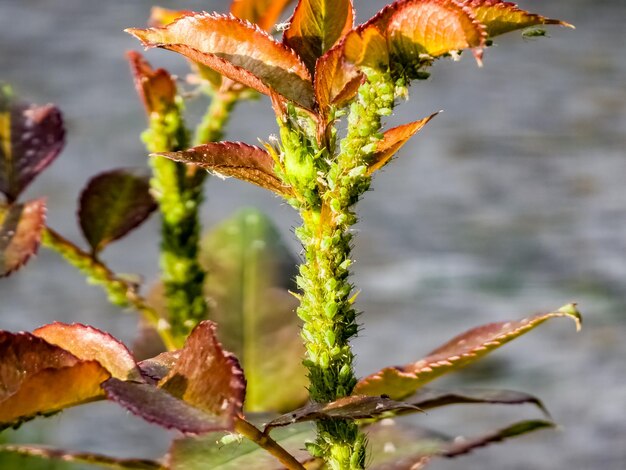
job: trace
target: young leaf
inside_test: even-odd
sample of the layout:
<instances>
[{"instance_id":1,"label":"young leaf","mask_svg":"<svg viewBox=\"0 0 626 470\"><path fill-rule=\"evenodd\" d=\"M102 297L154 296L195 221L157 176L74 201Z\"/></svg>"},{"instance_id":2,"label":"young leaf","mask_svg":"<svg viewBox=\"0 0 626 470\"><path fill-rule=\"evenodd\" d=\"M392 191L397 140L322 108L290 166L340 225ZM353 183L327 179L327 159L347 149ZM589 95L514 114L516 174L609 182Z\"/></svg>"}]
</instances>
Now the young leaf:
<instances>
[{"instance_id":1,"label":"young leaf","mask_svg":"<svg viewBox=\"0 0 626 470\"><path fill-rule=\"evenodd\" d=\"M4 193L10 202L16 200L20 193L29 185L32 180L54 161L64 146L65 131L61 113L55 106L49 104L42 106L17 102L7 86L0 86L0 192Z\"/></svg>"},{"instance_id":2,"label":"young leaf","mask_svg":"<svg viewBox=\"0 0 626 470\"><path fill-rule=\"evenodd\" d=\"M141 40L146 47L160 47L178 52L192 60L203 64L232 79L266 94L274 91L289 100L307 109L313 109L313 90L309 71L292 49L277 42L265 32L250 24L232 16L212 15L204 13L191 16L185 16L162 28L139 29L133 28L125 30Z\"/></svg>"},{"instance_id":3,"label":"young leaf","mask_svg":"<svg viewBox=\"0 0 626 470\"><path fill-rule=\"evenodd\" d=\"M383 138L378 142L376 150L369 163L367 172L370 176L376 171L385 166L407 141L427 124L438 113L434 113L429 117L410 123L393 128L385 132Z\"/></svg>"},{"instance_id":4,"label":"young leaf","mask_svg":"<svg viewBox=\"0 0 626 470\"><path fill-rule=\"evenodd\" d=\"M516 321L493 323L472 329L454 338L447 343L433 351L425 359L403 366L385 368L359 381L354 390L354 394L373 395L387 395L396 400L402 400L424 385L440 376L475 362L492 351L535 328L549 319L559 317L568 317L574 319L579 330L581 323L581 317L574 304L569 304L554 312L536 315Z\"/></svg>"},{"instance_id":5,"label":"young leaf","mask_svg":"<svg viewBox=\"0 0 626 470\"><path fill-rule=\"evenodd\" d=\"M202 263L207 273L205 294L216 305L211 310L211 317L220 327L220 337L225 347L239 358L245 371L247 383L246 411L274 411L283 412L300 406L308 399L306 370L302 364L304 349L300 336L301 323L294 311L298 301L287 291L295 289L296 261L284 244L278 231L266 215L253 208L241 211L211 231L202 242Z\"/></svg>"},{"instance_id":6,"label":"young leaf","mask_svg":"<svg viewBox=\"0 0 626 470\"><path fill-rule=\"evenodd\" d=\"M142 171L133 169L119 169L102 173L90 180L81 195L78 215L81 228L86 239L90 244L93 254L97 254L108 244L124 236L143 222L156 208L156 204L150 193L149 176Z\"/></svg>"},{"instance_id":7,"label":"young leaf","mask_svg":"<svg viewBox=\"0 0 626 470\"><path fill-rule=\"evenodd\" d=\"M28 445L12 444L0 445L0 453L10 453L28 457L35 457L43 459L52 459L67 462L89 464L97 466L131 470L159 470L163 469L161 464L154 461L142 459L121 459L93 453L75 452L59 449Z\"/></svg>"},{"instance_id":8,"label":"young leaf","mask_svg":"<svg viewBox=\"0 0 626 470\"><path fill-rule=\"evenodd\" d=\"M44 199L37 199L24 204L0 205L0 277L5 277L25 264L32 255L36 254L41 241L41 237L45 224L46 208Z\"/></svg>"},{"instance_id":9,"label":"young leaf","mask_svg":"<svg viewBox=\"0 0 626 470\"><path fill-rule=\"evenodd\" d=\"M292 0L233 0L231 6L230 10L233 15L239 18L256 24L261 28L269 32L273 27L286 7L290 4Z\"/></svg>"},{"instance_id":10,"label":"young leaf","mask_svg":"<svg viewBox=\"0 0 626 470\"><path fill-rule=\"evenodd\" d=\"M341 44L344 56L349 62L357 66L367 66L375 69L386 68L389 63L389 52L386 37L376 24L366 24L348 33Z\"/></svg>"},{"instance_id":11,"label":"young leaf","mask_svg":"<svg viewBox=\"0 0 626 470\"><path fill-rule=\"evenodd\" d=\"M49 415L68 407L95 400L102 396L101 383L109 378L110 374L96 360L83 361L64 349L55 346L36 336L29 333L19 333L15 334L0 330L0 428L15 426L38 415Z\"/></svg>"},{"instance_id":12,"label":"young leaf","mask_svg":"<svg viewBox=\"0 0 626 470\"><path fill-rule=\"evenodd\" d=\"M385 397L377 397L353 395L339 399L331 403L311 403L299 409L292 411L273 420L265 426L264 432L267 433L273 428L285 426L300 422L333 419L345 419L354 420L369 419L385 415L394 414L402 412L415 412L421 410L417 407L408 403L398 402Z\"/></svg>"},{"instance_id":13,"label":"young leaf","mask_svg":"<svg viewBox=\"0 0 626 470\"><path fill-rule=\"evenodd\" d=\"M166 70L161 68L154 70L141 54L130 50L127 54L133 76L135 87L144 104L149 118L153 113L160 114L165 114L175 106L175 102L177 90L176 85L172 77Z\"/></svg>"},{"instance_id":14,"label":"young leaf","mask_svg":"<svg viewBox=\"0 0 626 470\"><path fill-rule=\"evenodd\" d=\"M316 62L323 54L334 46L339 39L352 29L354 18L354 12L351 0L300 0L290 21L290 27L284 32L283 42L296 51L304 61L312 75L314 75Z\"/></svg>"},{"instance_id":15,"label":"young leaf","mask_svg":"<svg viewBox=\"0 0 626 470\"><path fill-rule=\"evenodd\" d=\"M539 15L530 13L519 8L513 3L501 0L456 0L461 4L471 9L477 20L484 25L488 36L492 37L509 32L538 25L559 25L569 27L573 27L570 24L554 19L547 18Z\"/></svg>"},{"instance_id":16,"label":"young leaf","mask_svg":"<svg viewBox=\"0 0 626 470\"><path fill-rule=\"evenodd\" d=\"M234 177L252 183L286 197L291 197L292 193L291 188L284 185L275 174L274 169L275 162L267 151L258 147L236 142L216 142L202 145L180 152L158 153L157 156L162 156L180 162L194 164L221 175Z\"/></svg>"},{"instance_id":17,"label":"young leaf","mask_svg":"<svg viewBox=\"0 0 626 470\"><path fill-rule=\"evenodd\" d=\"M351 99L355 96L363 79L363 74L358 71L353 65L345 61L342 47L337 46L330 50L317 60L314 83L317 105L322 114L326 115L331 105L342 107Z\"/></svg>"},{"instance_id":18,"label":"young leaf","mask_svg":"<svg viewBox=\"0 0 626 470\"><path fill-rule=\"evenodd\" d=\"M155 382L159 382L164 377L165 377L180 358L180 350L176 351L170 351L164 352L152 358L141 361L137 364L143 376Z\"/></svg>"},{"instance_id":19,"label":"young leaf","mask_svg":"<svg viewBox=\"0 0 626 470\"><path fill-rule=\"evenodd\" d=\"M39 328L33 331L33 335L40 337L50 344L55 345L71 353L81 360L97 360L113 377L124 380L140 380L141 375L132 355L126 346L109 334L90 326L79 324L65 324L56 322Z\"/></svg>"},{"instance_id":20,"label":"young leaf","mask_svg":"<svg viewBox=\"0 0 626 470\"><path fill-rule=\"evenodd\" d=\"M396 9L390 17L387 26L387 36L391 51L403 64L417 64L420 60L420 55L424 54L431 57L435 57L472 47L479 61L482 48L485 44L486 36L485 28L476 19L471 10L455 0L405 0L396 3Z\"/></svg>"}]
</instances>

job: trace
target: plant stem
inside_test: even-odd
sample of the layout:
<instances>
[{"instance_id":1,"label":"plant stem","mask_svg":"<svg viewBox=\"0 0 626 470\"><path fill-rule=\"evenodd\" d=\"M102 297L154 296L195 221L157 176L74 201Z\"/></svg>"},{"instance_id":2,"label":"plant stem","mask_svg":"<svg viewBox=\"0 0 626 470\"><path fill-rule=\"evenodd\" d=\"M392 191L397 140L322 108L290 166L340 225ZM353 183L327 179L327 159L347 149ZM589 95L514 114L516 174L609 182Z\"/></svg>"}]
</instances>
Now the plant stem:
<instances>
[{"instance_id":1,"label":"plant stem","mask_svg":"<svg viewBox=\"0 0 626 470\"><path fill-rule=\"evenodd\" d=\"M178 345L182 346L186 337L195 326L207 316L207 305L203 295L205 273L198 260L201 225L198 218L199 209L203 199L202 189L207 172L161 157L155 157L150 160L154 176L151 182L153 192L159 204L162 217L161 234L161 251L160 262L165 295L165 302L173 334ZM159 152L184 150L189 146L189 138L179 107L165 115L158 115L151 119L150 127L143 137L149 151L154 153ZM218 140L222 137L224 129L237 98L234 93L215 93L206 115L199 127L197 138L203 142Z\"/></svg>"},{"instance_id":2,"label":"plant stem","mask_svg":"<svg viewBox=\"0 0 626 470\"><path fill-rule=\"evenodd\" d=\"M286 450L282 447L267 434L262 432L250 423L242 418L236 418L235 425L235 431L254 442L269 453L278 459L288 470L305 470L305 467Z\"/></svg>"},{"instance_id":3,"label":"plant stem","mask_svg":"<svg viewBox=\"0 0 626 470\"><path fill-rule=\"evenodd\" d=\"M133 308L141 314L157 331L170 351L176 348L168 322L161 318L158 314L138 292L138 286L131 282L118 276L100 261L96 259L50 228L46 227L43 232L42 241L43 245L59 254L70 264L75 267L87 277L88 282L102 287L107 294L110 302L124 308Z\"/></svg>"}]
</instances>

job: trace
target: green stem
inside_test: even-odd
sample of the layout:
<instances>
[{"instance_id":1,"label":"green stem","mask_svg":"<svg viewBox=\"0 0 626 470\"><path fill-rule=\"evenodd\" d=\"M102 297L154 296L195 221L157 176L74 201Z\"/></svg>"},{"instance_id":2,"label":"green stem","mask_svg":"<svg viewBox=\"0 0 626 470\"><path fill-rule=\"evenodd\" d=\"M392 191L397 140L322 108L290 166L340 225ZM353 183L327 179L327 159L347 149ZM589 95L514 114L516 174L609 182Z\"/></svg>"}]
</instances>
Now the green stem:
<instances>
[{"instance_id":1,"label":"green stem","mask_svg":"<svg viewBox=\"0 0 626 470\"><path fill-rule=\"evenodd\" d=\"M111 303L124 308L132 308L139 312L157 331L169 350L176 349L168 322L161 318L158 314L138 292L138 286L115 274L104 264L66 239L50 228L46 227L43 232L42 245L60 254L68 263L76 268L87 277L88 282L102 287L106 292Z\"/></svg>"}]
</instances>

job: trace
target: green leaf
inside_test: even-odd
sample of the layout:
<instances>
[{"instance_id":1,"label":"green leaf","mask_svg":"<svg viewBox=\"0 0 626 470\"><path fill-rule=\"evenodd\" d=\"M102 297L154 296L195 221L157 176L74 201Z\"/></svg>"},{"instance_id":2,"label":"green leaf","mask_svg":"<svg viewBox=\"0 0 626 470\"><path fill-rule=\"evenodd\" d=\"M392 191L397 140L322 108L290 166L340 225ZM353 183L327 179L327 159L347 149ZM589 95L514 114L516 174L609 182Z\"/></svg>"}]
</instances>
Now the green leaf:
<instances>
[{"instance_id":1,"label":"green leaf","mask_svg":"<svg viewBox=\"0 0 626 470\"><path fill-rule=\"evenodd\" d=\"M279 232L268 217L253 208L241 211L212 230L202 241L202 263L207 273L205 294L215 306L211 310L211 318L220 325L220 336L226 348L234 353L239 358L246 373L247 385L246 409L250 411L286 411L301 405L308 398L306 371L301 363L304 351L300 335L301 323L294 311L298 302L287 290L295 288L293 281L296 274L296 261L282 241Z\"/></svg>"},{"instance_id":2,"label":"green leaf","mask_svg":"<svg viewBox=\"0 0 626 470\"><path fill-rule=\"evenodd\" d=\"M41 338L29 333L12 333L0 330L0 428L16 426L39 415L50 415L68 407L99 399L103 394L99 385L111 375L95 360L83 361L64 349L50 344Z\"/></svg>"},{"instance_id":3,"label":"green leaf","mask_svg":"<svg viewBox=\"0 0 626 470\"><path fill-rule=\"evenodd\" d=\"M472 10L477 20L484 25L488 36L492 37L509 32L539 25L558 25L573 28L573 26L560 20L552 19L528 12L519 8L513 3L501 0L456 0L461 4Z\"/></svg>"},{"instance_id":4,"label":"green leaf","mask_svg":"<svg viewBox=\"0 0 626 470\"><path fill-rule=\"evenodd\" d=\"M43 459L52 459L67 462L89 464L104 467L133 470L159 470L164 468L160 463L154 461L142 459L120 459L93 453L77 452L30 445L23 445L9 444L7 445L0 445L0 453L9 453L19 455L25 457L35 457Z\"/></svg>"},{"instance_id":5,"label":"green leaf","mask_svg":"<svg viewBox=\"0 0 626 470\"><path fill-rule=\"evenodd\" d=\"M101 251L105 246L114 241L121 238L145 221L150 214L156 209L156 204L150 193L149 176L144 171L132 169L117 169L100 174L90 180L81 195L78 215L81 228L86 239L90 245L94 255Z\"/></svg>"},{"instance_id":6,"label":"green leaf","mask_svg":"<svg viewBox=\"0 0 626 470\"><path fill-rule=\"evenodd\" d=\"M16 101L9 87L0 85L0 192L4 193L10 202L13 202L30 183L36 177L54 161L64 146L65 131L61 114L58 108L50 104L41 106Z\"/></svg>"},{"instance_id":7,"label":"green leaf","mask_svg":"<svg viewBox=\"0 0 626 470\"><path fill-rule=\"evenodd\" d=\"M387 395L396 400L402 400L427 383L443 375L475 362L492 351L520 336L530 331L551 318L564 317L572 318L575 322L578 330L581 325L581 317L574 304L568 304L557 311L533 316L516 321L493 323L474 328L454 338L447 343L433 351L425 358L416 362L401 366L385 368L359 381L354 391L355 394L373 395Z\"/></svg>"},{"instance_id":8,"label":"green leaf","mask_svg":"<svg viewBox=\"0 0 626 470\"><path fill-rule=\"evenodd\" d=\"M197 165L205 169L224 176L234 177L252 183L286 197L292 197L292 188L284 185L274 172L275 161L266 150L239 142L215 142L198 146L184 151L160 153L154 155L168 158L175 161Z\"/></svg>"},{"instance_id":9,"label":"green leaf","mask_svg":"<svg viewBox=\"0 0 626 470\"><path fill-rule=\"evenodd\" d=\"M21 267L36 253L39 247L43 230L45 226L45 218L46 214L45 199L38 199L21 204L4 205L0 203L0 277L6 277Z\"/></svg>"},{"instance_id":10,"label":"green leaf","mask_svg":"<svg viewBox=\"0 0 626 470\"><path fill-rule=\"evenodd\" d=\"M227 443L219 440L219 436L210 435L197 438L178 439L173 442L166 460L170 470L230 470L253 469L274 470L285 469L278 461L266 451L250 440L245 439ZM282 447L301 462L309 459L310 455L303 448L304 442L315 439L314 427L307 423L301 424L276 430L271 437Z\"/></svg>"},{"instance_id":11,"label":"green leaf","mask_svg":"<svg viewBox=\"0 0 626 470\"><path fill-rule=\"evenodd\" d=\"M309 72L306 66L292 49L275 41L270 35L249 23L234 17L203 13L190 16L184 16L162 28L139 29L133 28L125 30L138 38L147 47L160 47L178 52L192 60L203 64L234 80L268 95L274 92L304 108L312 109L314 104L313 89Z\"/></svg>"},{"instance_id":12,"label":"green leaf","mask_svg":"<svg viewBox=\"0 0 626 470\"><path fill-rule=\"evenodd\" d=\"M299 0L289 24L289 28L284 32L283 42L296 51L304 61L312 75L314 75L316 61L336 44L339 39L352 29L354 18L354 12L351 0Z\"/></svg>"}]
</instances>

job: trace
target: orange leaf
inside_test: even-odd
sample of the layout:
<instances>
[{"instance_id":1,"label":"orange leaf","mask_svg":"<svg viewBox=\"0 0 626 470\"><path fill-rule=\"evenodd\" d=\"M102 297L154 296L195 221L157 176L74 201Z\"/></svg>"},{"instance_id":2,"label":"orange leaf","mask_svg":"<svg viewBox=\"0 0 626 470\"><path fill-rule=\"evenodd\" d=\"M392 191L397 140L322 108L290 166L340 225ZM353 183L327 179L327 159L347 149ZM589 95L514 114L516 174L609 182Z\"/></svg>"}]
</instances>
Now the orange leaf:
<instances>
[{"instance_id":1,"label":"orange leaf","mask_svg":"<svg viewBox=\"0 0 626 470\"><path fill-rule=\"evenodd\" d=\"M100 363L113 377L125 380L142 380L134 358L125 345L107 333L92 327L80 324L65 324L57 322L39 328L33 331L33 335L40 337L50 344L57 346L71 353L81 360L94 360Z\"/></svg>"},{"instance_id":2,"label":"orange leaf","mask_svg":"<svg viewBox=\"0 0 626 470\"><path fill-rule=\"evenodd\" d=\"M127 54L133 76L135 87L143 102L149 117L152 113L163 114L168 112L175 104L176 95L177 91L175 82L171 76L166 70L161 68L154 70L141 54L130 50Z\"/></svg>"},{"instance_id":3,"label":"orange leaf","mask_svg":"<svg viewBox=\"0 0 626 470\"><path fill-rule=\"evenodd\" d=\"M419 63L421 53L435 57L473 47L479 60L481 49L485 44L486 36L485 28L477 21L470 9L453 0L406 0L398 2L395 11L390 15L387 27L387 36L391 51L399 57L401 61L411 64Z\"/></svg>"},{"instance_id":4,"label":"orange leaf","mask_svg":"<svg viewBox=\"0 0 626 470\"><path fill-rule=\"evenodd\" d=\"M317 61L315 78L314 83L317 103L320 110L325 115L331 104L340 107L352 98L356 93L363 79L363 75L351 64L345 61L343 55L343 49L340 47L334 47L321 57Z\"/></svg>"},{"instance_id":5,"label":"orange leaf","mask_svg":"<svg viewBox=\"0 0 626 470\"><path fill-rule=\"evenodd\" d=\"M344 55L348 61L358 66L366 66L374 68L386 67L389 63L389 53L386 38L376 24L367 24L347 34L342 44Z\"/></svg>"},{"instance_id":6,"label":"orange leaf","mask_svg":"<svg viewBox=\"0 0 626 470\"><path fill-rule=\"evenodd\" d=\"M295 50L305 62L313 75L317 59L334 46L341 37L352 29L354 17L354 12L351 0L300 0L290 21L290 25L284 34L283 42Z\"/></svg>"},{"instance_id":7,"label":"orange leaf","mask_svg":"<svg viewBox=\"0 0 626 470\"><path fill-rule=\"evenodd\" d=\"M203 64L219 72L225 76L266 94L274 91L308 110L313 107L313 89L310 75L305 65L291 49L277 42L265 32L250 24L235 17L204 13L191 16L185 16L162 28L137 29L133 28L125 30L141 40L146 47L160 47L178 52L192 60Z\"/></svg>"},{"instance_id":8,"label":"orange leaf","mask_svg":"<svg viewBox=\"0 0 626 470\"><path fill-rule=\"evenodd\" d=\"M488 36L492 37L512 31L538 25L559 25L569 27L573 26L559 20L547 18L539 15L530 13L519 8L513 3L500 0L458 0L459 3L471 9L477 20L485 26Z\"/></svg>"},{"instance_id":9,"label":"orange leaf","mask_svg":"<svg viewBox=\"0 0 626 470\"><path fill-rule=\"evenodd\" d=\"M236 17L255 23L263 29L269 31L279 19L282 12L290 4L292 0L233 0L230 11Z\"/></svg>"},{"instance_id":10,"label":"orange leaf","mask_svg":"<svg viewBox=\"0 0 626 470\"><path fill-rule=\"evenodd\" d=\"M101 398L104 394L99 385L111 375L96 361L82 361L69 352L48 343L42 339L29 333L21 333L15 334L0 330L0 427L15 426L38 415L47 415L65 408Z\"/></svg>"},{"instance_id":11,"label":"orange leaf","mask_svg":"<svg viewBox=\"0 0 626 470\"><path fill-rule=\"evenodd\" d=\"M420 120L393 128L385 132L383 137L378 143L377 148L368 166L368 175L372 175L376 171L386 165L391 159L407 141L427 124L437 113L435 113L430 116Z\"/></svg>"},{"instance_id":12,"label":"orange leaf","mask_svg":"<svg viewBox=\"0 0 626 470\"><path fill-rule=\"evenodd\" d=\"M225 176L232 176L242 180L247 181L287 197L292 195L291 188L284 185L274 172L274 160L267 151L257 147L237 142L217 142L198 146L181 152L160 153L155 155L165 157L176 161L198 165L203 168Z\"/></svg>"}]
</instances>

